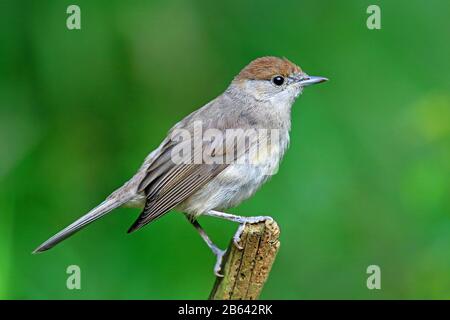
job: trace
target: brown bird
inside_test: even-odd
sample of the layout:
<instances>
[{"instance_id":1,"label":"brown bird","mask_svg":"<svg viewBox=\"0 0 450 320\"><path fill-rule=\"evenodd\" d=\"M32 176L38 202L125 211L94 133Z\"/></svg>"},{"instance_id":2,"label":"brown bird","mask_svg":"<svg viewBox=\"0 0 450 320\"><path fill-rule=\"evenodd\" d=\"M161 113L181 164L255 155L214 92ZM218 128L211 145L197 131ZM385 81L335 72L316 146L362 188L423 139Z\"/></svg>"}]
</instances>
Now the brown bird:
<instances>
[{"instance_id":1,"label":"brown bird","mask_svg":"<svg viewBox=\"0 0 450 320\"><path fill-rule=\"evenodd\" d=\"M179 122L169 131L168 135L156 149L149 154L140 168L132 178L109 196L102 203L39 246L34 252L41 252L49 249L92 222L102 217L119 206L141 207L143 211L128 232L137 230L174 209L184 213L216 256L215 274L220 276L221 261L225 251L221 250L211 241L196 219L201 215L216 217L240 223L234 238L234 242L238 248L241 234L246 223L256 223L272 218L267 216L243 217L221 211L236 206L253 195L268 178L275 173L289 143L289 133L291 126L291 108L295 100L302 92L304 87L325 81L327 78L309 76L296 65L284 58L270 57L262 57L251 62L235 77L225 92Z\"/></svg>"}]
</instances>

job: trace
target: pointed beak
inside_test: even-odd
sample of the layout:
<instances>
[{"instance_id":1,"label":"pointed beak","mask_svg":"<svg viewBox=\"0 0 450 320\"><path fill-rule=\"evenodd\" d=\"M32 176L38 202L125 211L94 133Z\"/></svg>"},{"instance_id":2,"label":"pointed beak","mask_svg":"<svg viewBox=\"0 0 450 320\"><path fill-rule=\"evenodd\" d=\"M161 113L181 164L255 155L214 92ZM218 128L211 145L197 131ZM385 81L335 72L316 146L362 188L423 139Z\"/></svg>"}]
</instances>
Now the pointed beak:
<instances>
[{"instance_id":1,"label":"pointed beak","mask_svg":"<svg viewBox=\"0 0 450 320\"><path fill-rule=\"evenodd\" d=\"M312 76L304 76L303 78L299 79L299 83L304 87L323 82L328 81L328 79L324 77Z\"/></svg>"}]
</instances>

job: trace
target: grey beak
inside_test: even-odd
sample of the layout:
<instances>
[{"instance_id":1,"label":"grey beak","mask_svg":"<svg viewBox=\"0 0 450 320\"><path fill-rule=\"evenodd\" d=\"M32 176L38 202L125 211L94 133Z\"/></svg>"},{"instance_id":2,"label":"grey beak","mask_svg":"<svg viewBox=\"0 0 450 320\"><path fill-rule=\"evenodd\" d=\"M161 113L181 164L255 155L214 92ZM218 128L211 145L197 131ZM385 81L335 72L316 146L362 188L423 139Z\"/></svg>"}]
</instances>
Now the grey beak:
<instances>
[{"instance_id":1,"label":"grey beak","mask_svg":"<svg viewBox=\"0 0 450 320\"><path fill-rule=\"evenodd\" d=\"M324 77L312 76L306 76L299 80L299 83L304 87L323 82L328 81L328 79Z\"/></svg>"}]
</instances>

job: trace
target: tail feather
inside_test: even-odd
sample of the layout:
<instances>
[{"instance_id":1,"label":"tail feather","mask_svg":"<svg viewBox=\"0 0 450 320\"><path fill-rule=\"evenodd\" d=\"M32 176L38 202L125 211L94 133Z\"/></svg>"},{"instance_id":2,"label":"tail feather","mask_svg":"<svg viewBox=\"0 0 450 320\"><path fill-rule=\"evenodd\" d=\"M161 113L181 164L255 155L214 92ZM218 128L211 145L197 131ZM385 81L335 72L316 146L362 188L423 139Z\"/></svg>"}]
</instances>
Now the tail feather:
<instances>
[{"instance_id":1,"label":"tail feather","mask_svg":"<svg viewBox=\"0 0 450 320\"><path fill-rule=\"evenodd\" d=\"M50 249L67 238L71 236L89 224L97 220L105 215L114 209L122 205L125 201L112 198L108 198L103 202L83 216L49 239L43 243L32 252L35 253L39 253Z\"/></svg>"}]
</instances>

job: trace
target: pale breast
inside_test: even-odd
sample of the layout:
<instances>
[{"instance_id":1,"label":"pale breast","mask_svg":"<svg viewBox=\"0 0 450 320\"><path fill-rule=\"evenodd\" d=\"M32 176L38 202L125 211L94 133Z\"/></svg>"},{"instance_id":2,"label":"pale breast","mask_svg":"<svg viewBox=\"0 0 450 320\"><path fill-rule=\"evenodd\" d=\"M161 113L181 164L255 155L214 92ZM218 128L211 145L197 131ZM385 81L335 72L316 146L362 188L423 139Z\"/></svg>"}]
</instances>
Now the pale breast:
<instances>
[{"instance_id":1,"label":"pale breast","mask_svg":"<svg viewBox=\"0 0 450 320\"><path fill-rule=\"evenodd\" d=\"M210 210L222 210L236 206L253 195L259 188L263 184L273 175L277 173L279 164L284 155L289 143L289 136L287 131L281 133L279 143L271 144L269 148L256 148L249 156L249 162L241 164L231 164L225 169L215 178L179 205L178 209L194 216L199 215Z\"/></svg>"}]
</instances>

